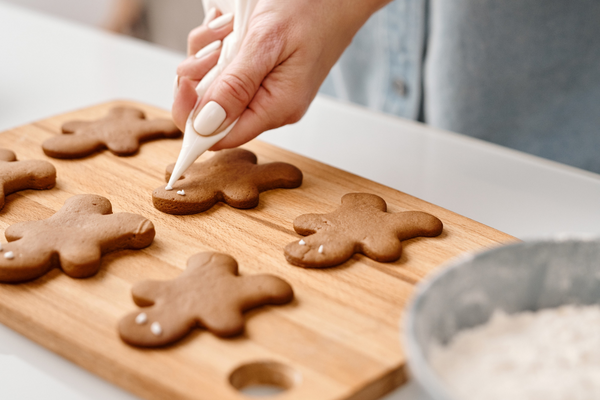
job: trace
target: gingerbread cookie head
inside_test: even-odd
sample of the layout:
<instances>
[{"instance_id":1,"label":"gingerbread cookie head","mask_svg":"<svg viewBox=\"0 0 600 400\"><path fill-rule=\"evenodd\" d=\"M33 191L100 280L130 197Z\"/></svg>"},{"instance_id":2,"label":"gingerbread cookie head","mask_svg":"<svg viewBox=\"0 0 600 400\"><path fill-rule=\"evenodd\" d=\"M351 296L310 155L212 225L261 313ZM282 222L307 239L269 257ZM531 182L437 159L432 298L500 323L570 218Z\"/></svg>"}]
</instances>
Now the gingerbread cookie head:
<instances>
[{"instance_id":1,"label":"gingerbread cookie head","mask_svg":"<svg viewBox=\"0 0 600 400\"><path fill-rule=\"evenodd\" d=\"M177 278L171 281L157 281L149 280L136 283L132 288L133 300L143 309L125 316L119 323L119 333L123 341L132 345L144 347L153 347L167 345L180 339L190 332L196 326L204 327L218 336L227 337L241 333L244 327L243 311L267 304L285 304L293 299L293 290L288 283L277 277L270 275L261 275L239 276L237 262L231 256L213 252L197 253L189 258L186 270Z\"/></svg>"},{"instance_id":2,"label":"gingerbread cookie head","mask_svg":"<svg viewBox=\"0 0 600 400\"><path fill-rule=\"evenodd\" d=\"M50 157L66 159L82 158L102 149L107 148L113 153L119 156L126 156L135 154L139 149L141 141L145 141L162 138L177 138L182 134L170 119L162 119L146 120L143 111L130 107L117 107L110 110L108 115L96 121L71 121L64 124L62 130L64 134L53 137L45 141L42 145L44 152Z\"/></svg>"},{"instance_id":3,"label":"gingerbread cookie head","mask_svg":"<svg viewBox=\"0 0 600 400\"><path fill-rule=\"evenodd\" d=\"M154 206L160 211L171 214L191 214L203 212L209 209L218 202L223 202L233 207L243 209L257 207L259 200L259 193L276 188L295 188L301 185L303 176L301 171L294 166L286 163L278 162L257 165L257 158L255 154L247 150L238 148L216 152L213 157L206 161L193 164L188 169L180 180L175 183L172 190L166 190L164 186L155 189L152 196ZM173 170L174 164L167 167L166 180L168 181Z\"/></svg>"},{"instance_id":4,"label":"gingerbread cookie head","mask_svg":"<svg viewBox=\"0 0 600 400\"><path fill-rule=\"evenodd\" d=\"M136 214L124 213L113 214L110 202L102 196L87 194L70 197L58 212L49 218L44 220L17 223L8 227L5 234L9 243L2 244L0 251L0 282L20 282L37 278L54 268L61 268L65 274L75 278L84 278L93 275L99 270L101 255L119 249L139 249L150 245L155 235L154 226L150 221Z\"/></svg>"},{"instance_id":5,"label":"gingerbread cookie head","mask_svg":"<svg viewBox=\"0 0 600 400\"><path fill-rule=\"evenodd\" d=\"M363 193L351 193L342 196L342 206L330 214L306 214L295 219L294 228L296 232L307 237L289 244L284 249L286 259L292 264L303 267L312 268L331 267L345 262L357 252L379 262L391 262L400 258L402 251L402 240L423 236L429 237L439 235L444 227L438 218L426 213L413 211L388 214L386 202L379 196Z\"/></svg>"},{"instance_id":6,"label":"gingerbread cookie head","mask_svg":"<svg viewBox=\"0 0 600 400\"><path fill-rule=\"evenodd\" d=\"M46 161L40 160L17 161L15 153L7 149L0 149L0 209L4 206L5 200L5 196L18 191L29 189L50 189L54 187L56 182L56 170L52 164Z\"/></svg>"}]
</instances>

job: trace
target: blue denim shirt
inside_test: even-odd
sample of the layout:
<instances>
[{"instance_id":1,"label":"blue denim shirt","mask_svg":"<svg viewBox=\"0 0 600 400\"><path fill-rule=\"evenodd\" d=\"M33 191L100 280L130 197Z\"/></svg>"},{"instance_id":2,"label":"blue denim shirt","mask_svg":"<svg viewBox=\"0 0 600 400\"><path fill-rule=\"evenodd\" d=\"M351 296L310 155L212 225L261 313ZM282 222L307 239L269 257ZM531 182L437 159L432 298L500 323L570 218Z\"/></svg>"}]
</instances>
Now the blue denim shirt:
<instances>
[{"instance_id":1,"label":"blue denim shirt","mask_svg":"<svg viewBox=\"0 0 600 400\"><path fill-rule=\"evenodd\" d=\"M373 16L359 32L322 87L322 92L378 110L412 119L423 118L425 122L434 126L462 133L575 166L600 173L600 0L530 0L508 1L485 0L396 0Z\"/></svg>"}]
</instances>

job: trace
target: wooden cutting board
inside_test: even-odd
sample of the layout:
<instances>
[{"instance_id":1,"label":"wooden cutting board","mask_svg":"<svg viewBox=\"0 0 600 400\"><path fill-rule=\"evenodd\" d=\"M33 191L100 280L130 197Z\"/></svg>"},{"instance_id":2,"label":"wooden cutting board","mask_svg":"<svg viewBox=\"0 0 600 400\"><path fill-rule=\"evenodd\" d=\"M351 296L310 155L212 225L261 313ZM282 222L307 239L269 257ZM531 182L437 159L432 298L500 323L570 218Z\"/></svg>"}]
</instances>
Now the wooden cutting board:
<instances>
[{"instance_id":1,"label":"wooden cutting board","mask_svg":"<svg viewBox=\"0 0 600 400\"><path fill-rule=\"evenodd\" d=\"M108 197L115 212L135 212L153 221L157 233L153 245L141 251L125 250L105 255L99 274L87 279L71 279L57 269L30 283L0 285L0 322L64 357L135 394L148 399L247 399L237 388L256 383L269 383L287 388L276 399L376 399L405 382L405 358L400 341L400 319L415 284L442 263L462 253L515 240L508 235L414 197L257 140L243 146L257 154L259 162L286 161L302 169L305 179L300 189L278 189L261 194L258 208L243 211L220 204L201 214L188 216L166 215L152 207L151 190L164 184L165 167L176 160L182 140L162 140L144 144L136 156L119 158L107 151L79 160L57 160L45 156L40 145L46 139L60 133L61 124L72 119L98 119L116 105L134 105L145 111L149 118L169 117L169 112L134 102L116 101L50 118L1 133L0 146L14 150L20 160L45 158L57 168L57 187L48 191L29 190L10 195L0 214L0 230L20 221L44 219L56 212L71 195L93 193ZM144 279L172 279L181 273L189 256L203 250L228 253L238 261L241 274L270 273L282 277L294 287L295 300L289 305L260 308L247 313L245 334L225 340L199 329L177 344L163 349L136 349L125 344L118 338L117 323L122 316L136 309L129 290L134 282ZM348 192L376 193L387 201L390 212L421 210L441 218L445 227L441 237L406 240L401 260L385 265L357 255L341 266L328 269L304 269L287 264L282 251L285 245L300 238L293 230L292 220L303 213L327 213L339 207L341 197Z\"/></svg>"}]
</instances>

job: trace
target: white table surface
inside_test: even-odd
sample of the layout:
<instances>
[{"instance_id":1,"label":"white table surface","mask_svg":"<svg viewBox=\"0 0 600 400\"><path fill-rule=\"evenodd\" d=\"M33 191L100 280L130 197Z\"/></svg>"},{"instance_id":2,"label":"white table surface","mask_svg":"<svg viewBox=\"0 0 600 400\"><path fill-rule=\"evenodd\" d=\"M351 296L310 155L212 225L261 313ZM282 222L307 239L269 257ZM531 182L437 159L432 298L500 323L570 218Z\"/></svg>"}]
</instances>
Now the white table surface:
<instances>
[{"instance_id":1,"label":"white table surface","mask_svg":"<svg viewBox=\"0 0 600 400\"><path fill-rule=\"evenodd\" d=\"M385 115L319 96L300 123L263 134L261 139L408 193L523 239L560 233L600 234L600 176L453 133L433 129L424 125ZM18 7L0 0L0 131L58 114L115 99L133 99L169 109L172 101L172 87L176 66L185 56L137 40L110 34ZM137 398L0 325L0 399L106 399L123 400ZM415 386L410 384L386 396L386 400L423 399Z\"/></svg>"}]
</instances>

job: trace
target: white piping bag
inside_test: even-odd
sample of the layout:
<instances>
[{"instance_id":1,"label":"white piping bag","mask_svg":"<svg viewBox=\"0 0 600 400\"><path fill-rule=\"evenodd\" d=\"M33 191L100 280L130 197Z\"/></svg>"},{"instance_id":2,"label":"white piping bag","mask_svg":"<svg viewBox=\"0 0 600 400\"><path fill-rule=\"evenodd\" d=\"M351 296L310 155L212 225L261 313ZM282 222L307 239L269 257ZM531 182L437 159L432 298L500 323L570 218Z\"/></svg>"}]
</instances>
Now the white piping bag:
<instances>
[{"instance_id":1,"label":"white piping bag","mask_svg":"<svg viewBox=\"0 0 600 400\"><path fill-rule=\"evenodd\" d=\"M258 0L203 0L205 15L214 7L223 14L234 13L234 24L233 31L223 40L221 53L217 64L203 78L196 87L198 99L186 122L182 147L173 171L165 190L172 190L174 184L197 158L229 133L234 126L237 120L220 132L205 136L198 134L193 125L193 116L203 96L219 74L229 65L238 53L248 29L248 24Z\"/></svg>"}]
</instances>

